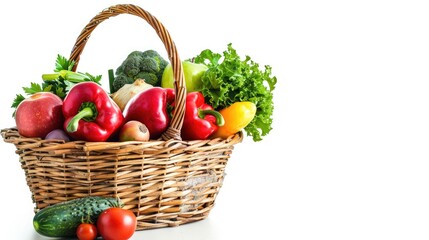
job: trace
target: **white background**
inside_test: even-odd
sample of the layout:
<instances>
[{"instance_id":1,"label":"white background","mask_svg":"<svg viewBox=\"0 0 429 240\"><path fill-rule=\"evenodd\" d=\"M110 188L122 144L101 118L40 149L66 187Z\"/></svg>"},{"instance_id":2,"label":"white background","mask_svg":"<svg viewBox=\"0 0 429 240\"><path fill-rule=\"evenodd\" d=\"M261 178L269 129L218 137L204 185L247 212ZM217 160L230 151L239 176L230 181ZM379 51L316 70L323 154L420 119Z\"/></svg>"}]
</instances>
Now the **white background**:
<instances>
[{"instance_id":1,"label":"white background","mask_svg":"<svg viewBox=\"0 0 429 240\"><path fill-rule=\"evenodd\" d=\"M227 176L216 201L216 205L206 220L178 227L136 232L132 239L287 239L295 240L324 239L411 239L416 240L429 238L429 45L429 8L424 1L405 0L317 1L313 0L293 1L266 0L262 1L144 1L27 1L6 1L1 4L0 27L1 113L0 128L15 126L10 106L16 93L22 93L21 87L41 81L40 74L52 71L57 53L68 56L76 38L86 23L101 10L116 3L134 3L146 9L158 18L169 30L183 59L191 57L208 48L221 53L230 41L241 55L248 55L262 65L271 65L278 82L274 95L275 107L273 130L262 142L254 143L248 138L236 147L226 170ZM82 56L79 70L106 76L107 69L116 67L128 52L137 49L158 49L164 51L156 35L144 21L132 16L119 16L102 23L94 32ZM2 163L0 178L1 233L4 239L45 239L35 233L32 227L33 206L28 188L12 144L1 143Z\"/></svg>"}]
</instances>

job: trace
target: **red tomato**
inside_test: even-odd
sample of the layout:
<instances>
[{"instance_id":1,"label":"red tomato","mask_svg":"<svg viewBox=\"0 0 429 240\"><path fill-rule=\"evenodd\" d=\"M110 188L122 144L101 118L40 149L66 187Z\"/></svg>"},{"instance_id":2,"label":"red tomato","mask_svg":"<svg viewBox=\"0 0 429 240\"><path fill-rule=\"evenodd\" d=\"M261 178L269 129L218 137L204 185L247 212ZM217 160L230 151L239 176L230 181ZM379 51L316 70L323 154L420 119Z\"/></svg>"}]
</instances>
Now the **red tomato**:
<instances>
[{"instance_id":1,"label":"red tomato","mask_svg":"<svg viewBox=\"0 0 429 240\"><path fill-rule=\"evenodd\" d=\"M99 216L97 222L97 226L98 230L102 237L106 240L126 240L130 238L134 233L136 229L137 223L136 217L132 211L120 208L109 208L102 212Z\"/></svg>"},{"instance_id":2,"label":"red tomato","mask_svg":"<svg viewBox=\"0 0 429 240\"><path fill-rule=\"evenodd\" d=\"M96 239L98 233L95 225L90 223L81 223L78 227L76 233L79 240L92 240Z\"/></svg>"}]
</instances>

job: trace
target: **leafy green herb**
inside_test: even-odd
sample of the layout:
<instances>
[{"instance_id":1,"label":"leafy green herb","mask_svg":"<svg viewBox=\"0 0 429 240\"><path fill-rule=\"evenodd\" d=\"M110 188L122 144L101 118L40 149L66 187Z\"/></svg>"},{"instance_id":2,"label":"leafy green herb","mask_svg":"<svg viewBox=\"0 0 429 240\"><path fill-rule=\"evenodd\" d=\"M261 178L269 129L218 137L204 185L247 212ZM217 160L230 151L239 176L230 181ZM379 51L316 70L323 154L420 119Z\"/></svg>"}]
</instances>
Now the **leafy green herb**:
<instances>
[{"instance_id":1,"label":"leafy green herb","mask_svg":"<svg viewBox=\"0 0 429 240\"><path fill-rule=\"evenodd\" d=\"M26 98L21 94L16 94L15 100L14 101L11 106L13 108L17 108L20 102L21 102ZM14 112L13 117L15 113L16 112Z\"/></svg>"},{"instance_id":2,"label":"leafy green herb","mask_svg":"<svg viewBox=\"0 0 429 240\"><path fill-rule=\"evenodd\" d=\"M202 92L208 102L217 110L230 106L232 103L240 101L250 101L257 105L257 111L255 117L249 125L245 127L245 131L248 135L252 136L254 141L259 141L272 130L272 117L274 108L273 99L273 92L277 79L272 73L272 68L267 64L262 70L258 63L254 62L248 55L243 59L240 57L230 42L223 54L215 53L208 49L204 50L192 60L197 63L202 63L208 66L208 70L202 76Z\"/></svg>"},{"instance_id":3,"label":"leafy green herb","mask_svg":"<svg viewBox=\"0 0 429 240\"><path fill-rule=\"evenodd\" d=\"M100 84L101 79L102 75L95 76L88 73L73 72L72 70L76 62L69 60L63 56L58 54L55 65L54 73L46 74L42 75L43 82L40 84L31 82L30 87L23 87L23 91L28 95L30 95L39 92L51 92L64 99L69 90L76 84L80 82L88 81L92 81ZM26 98L21 94L17 94L11 106L11 107L16 109L21 102ZM16 115L14 111L13 116Z\"/></svg>"},{"instance_id":4,"label":"leafy green herb","mask_svg":"<svg viewBox=\"0 0 429 240\"><path fill-rule=\"evenodd\" d=\"M54 72L58 72L62 70L67 70L71 71L74 65L75 65L75 61L69 61L67 58L63 57L65 56L57 55L57 60L56 60Z\"/></svg>"}]
</instances>

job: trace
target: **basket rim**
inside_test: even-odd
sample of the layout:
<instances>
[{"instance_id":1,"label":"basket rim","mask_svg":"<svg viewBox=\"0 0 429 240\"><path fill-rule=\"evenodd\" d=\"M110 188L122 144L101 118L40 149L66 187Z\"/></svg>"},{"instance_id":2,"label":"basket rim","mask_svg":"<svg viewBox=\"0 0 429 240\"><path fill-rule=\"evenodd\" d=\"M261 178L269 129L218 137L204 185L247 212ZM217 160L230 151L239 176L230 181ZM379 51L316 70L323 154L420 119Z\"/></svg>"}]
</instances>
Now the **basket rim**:
<instances>
[{"instance_id":1,"label":"basket rim","mask_svg":"<svg viewBox=\"0 0 429 240\"><path fill-rule=\"evenodd\" d=\"M159 145L170 148L172 150L179 148L200 148L205 146L212 149L224 147L226 144L232 146L243 141L244 137L243 131L240 131L232 135L225 139L217 138L202 140L179 140L175 139L163 140L162 139L145 141L126 141L122 142L118 141L94 142L90 142L79 140L63 141L65 140L55 139L29 138L20 135L16 127L2 128L0 132L4 142L13 144L18 148L37 148L42 151L55 151L58 149L68 148L73 149L80 149L85 152L96 151L100 151L112 149L118 149L133 146L137 149L142 148L155 147Z\"/></svg>"}]
</instances>

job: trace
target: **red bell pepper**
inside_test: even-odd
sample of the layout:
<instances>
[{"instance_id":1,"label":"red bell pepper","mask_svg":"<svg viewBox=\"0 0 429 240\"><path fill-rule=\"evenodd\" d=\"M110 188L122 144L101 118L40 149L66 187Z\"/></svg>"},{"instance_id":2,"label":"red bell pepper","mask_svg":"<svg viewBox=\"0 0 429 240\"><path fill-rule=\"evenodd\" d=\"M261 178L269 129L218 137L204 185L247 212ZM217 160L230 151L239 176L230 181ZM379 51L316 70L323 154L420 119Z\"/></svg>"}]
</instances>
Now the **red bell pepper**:
<instances>
[{"instance_id":1,"label":"red bell pepper","mask_svg":"<svg viewBox=\"0 0 429 240\"><path fill-rule=\"evenodd\" d=\"M107 141L122 125L124 121L124 118L120 109L101 86L93 82L82 82L73 86L63 101L63 107L62 107L64 118L65 116L64 128L70 136L76 140L81 140L95 142Z\"/></svg>"},{"instance_id":2,"label":"red bell pepper","mask_svg":"<svg viewBox=\"0 0 429 240\"><path fill-rule=\"evenodd\" d=\"M213 109L213 107L205 103L204 95L200 92L192 92L187 94L186 101L186 107L183 125L181 131L181 136L183 140L205 140L218 129L218 126L222 126L224 124L224 120L221 114Z\"/></svg>"},{"instance_id":3,"label":"red bell pepper","mask_svg":"<svg viewBox=\"0 0 429 240\"><path fill-rule=\"evenodd\" d=\"M170 113L173 108L175 97L175 93L173 89L167 89L159 87L153 87L137 94L127 104L123 112L126 122L133 120L139 121L146 125L149 131L151 139L158 139L168 128L171 120Z\"/></svg>"}]
</instances>

